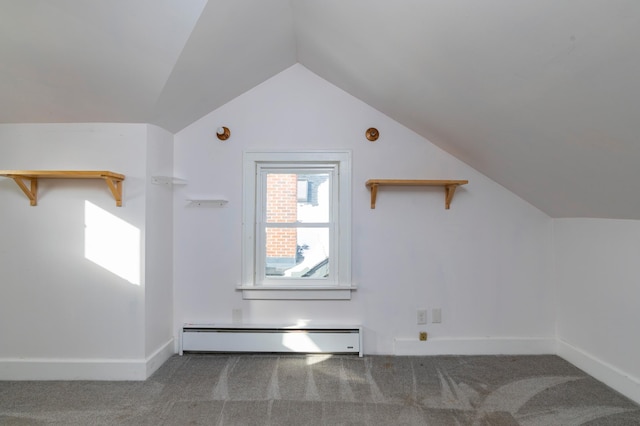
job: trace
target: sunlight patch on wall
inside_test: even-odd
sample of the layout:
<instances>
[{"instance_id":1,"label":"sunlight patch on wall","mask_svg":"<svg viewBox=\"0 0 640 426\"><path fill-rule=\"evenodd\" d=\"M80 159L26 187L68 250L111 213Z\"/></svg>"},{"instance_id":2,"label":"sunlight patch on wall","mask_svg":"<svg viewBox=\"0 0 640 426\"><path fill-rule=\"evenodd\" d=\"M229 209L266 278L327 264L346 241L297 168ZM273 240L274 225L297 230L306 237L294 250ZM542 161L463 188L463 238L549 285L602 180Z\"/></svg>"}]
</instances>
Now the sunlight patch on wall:
<instances>
[{"instance_id":1,"label":"sunlight patch on wall","mask_svg":"<svg viewBox=\"0 0 640 426\"><path fill-rule=\"evenodd\" d=\"M123 220L88 201L85 201L85 258L135 285L140 285L141 255L141 234L139 229Z\"/></svg>"}]
</instances>

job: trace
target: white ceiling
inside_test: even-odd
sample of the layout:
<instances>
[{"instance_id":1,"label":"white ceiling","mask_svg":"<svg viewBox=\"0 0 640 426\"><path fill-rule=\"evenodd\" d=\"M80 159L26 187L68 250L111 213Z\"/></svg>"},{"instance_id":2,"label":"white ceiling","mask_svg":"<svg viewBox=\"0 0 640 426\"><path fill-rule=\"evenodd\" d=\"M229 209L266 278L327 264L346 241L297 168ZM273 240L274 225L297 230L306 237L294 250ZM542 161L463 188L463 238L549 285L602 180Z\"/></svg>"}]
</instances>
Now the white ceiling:
<instances>
[{"instance_id":1,"label":"white ceiling","mask_svg":"<svg viewBox=\"0 0 640 426\"><path fill-rule=\"evenodd\" d=\"M640 2L633 0L361 0L0 0L0 123L47 122L150 122L175 132L297 62L423 136L501 184L553 217L591 217L640 219L640 142Z\"/></svg>"}]
</instances>

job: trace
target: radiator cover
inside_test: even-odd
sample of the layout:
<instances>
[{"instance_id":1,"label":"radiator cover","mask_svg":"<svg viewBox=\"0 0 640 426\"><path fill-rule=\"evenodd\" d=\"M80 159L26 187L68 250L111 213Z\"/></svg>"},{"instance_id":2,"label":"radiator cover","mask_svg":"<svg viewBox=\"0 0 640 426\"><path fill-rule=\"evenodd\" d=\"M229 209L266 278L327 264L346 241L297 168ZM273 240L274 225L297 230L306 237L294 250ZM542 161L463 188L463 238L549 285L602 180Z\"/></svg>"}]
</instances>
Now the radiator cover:
<instances>
[{"instance_id":1,"label":"radiator cover","mask_svg":"<svg viewBox=\"0 0 640 426\"><path fill-rule=\"evenodd\" d=\"M284 353L349 353L363 356L362 347L362 328L358 326L274 326L235 324L231 325L209 324L185 324L181 329L180 344L180 355L184 352L261 352Z\"/></svg>"}]
</instances>

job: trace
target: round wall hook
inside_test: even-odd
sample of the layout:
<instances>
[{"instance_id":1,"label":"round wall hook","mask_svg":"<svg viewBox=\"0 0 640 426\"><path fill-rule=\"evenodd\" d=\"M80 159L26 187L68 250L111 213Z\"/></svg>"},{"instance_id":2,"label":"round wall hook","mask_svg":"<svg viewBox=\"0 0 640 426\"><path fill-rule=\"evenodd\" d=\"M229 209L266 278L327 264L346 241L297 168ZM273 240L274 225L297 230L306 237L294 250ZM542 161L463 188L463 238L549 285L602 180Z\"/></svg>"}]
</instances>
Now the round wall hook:
<instances>
[{"instance_id":1,"label":"round wall hook","mask_svg":"<svg viewBox=\"0 0 640 426\"><path fill-rule=\"evenodd\" d=\"M230 130L226 127L219 127L217 130L216 135L219 140L223 141L227 140L230 136Z\"/></svg>"},{"instance_id":2,"label":"round wall hook","mask_svg":"<svg viewBox=\"0 0 640 426\"><path fill-rule=\"evenodd\" d=\"M379 131L375 128L372 127L372 128L367 129L366 134L365 134L367 139L372 142L377 140L379 136Z\"/></svg>"}]
</instances>

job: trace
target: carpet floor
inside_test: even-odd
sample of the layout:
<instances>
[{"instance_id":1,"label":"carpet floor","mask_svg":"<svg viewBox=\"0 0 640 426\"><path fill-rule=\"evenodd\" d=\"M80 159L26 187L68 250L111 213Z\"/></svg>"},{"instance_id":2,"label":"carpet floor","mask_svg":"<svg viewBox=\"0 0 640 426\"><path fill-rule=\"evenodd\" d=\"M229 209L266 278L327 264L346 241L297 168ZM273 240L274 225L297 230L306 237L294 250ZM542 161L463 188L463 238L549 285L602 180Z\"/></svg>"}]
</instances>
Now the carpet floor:
<instances>
[{"instance_id":1,"label":"carpet floor","mask_svg":"<svg viewBox=\"0 0 640 426\"><path fill-rule=\"evenodd\" d=\"M172 357L146 381L134 382L90 381L0 381L0 425L271 425L322 426L353 425L490 425L561 426L584 425L640 425L640 406L556 356L431 356L427 357L290 355L216 354L189 354Z\"/></svg>"}]
</instances>

